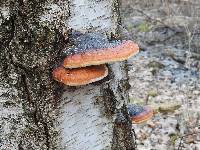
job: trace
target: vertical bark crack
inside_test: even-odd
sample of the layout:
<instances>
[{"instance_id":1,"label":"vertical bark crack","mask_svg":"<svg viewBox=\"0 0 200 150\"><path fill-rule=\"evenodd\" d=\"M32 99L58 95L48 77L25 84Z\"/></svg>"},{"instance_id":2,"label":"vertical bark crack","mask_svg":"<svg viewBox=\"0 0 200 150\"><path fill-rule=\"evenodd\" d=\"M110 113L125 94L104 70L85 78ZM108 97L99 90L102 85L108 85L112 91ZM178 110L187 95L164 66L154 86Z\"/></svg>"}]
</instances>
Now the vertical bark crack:
<instances>
[{"instance_id":1,"label":"vertical bark crack","mask_svg":"<svg viewBox=\"0 0 200 150\"><path fill-rule=\"evenodd\" d=\"M50 136L48 126L46 122L42 121L42 122L44 129L44 133L46 138L46 142L47 150L51 149L50 148L50 140L49 142Z\"/></svg>"},{"instance_id":2,"label":"vertical bark crack","mask_svg":"<svg viewBox=\"0 0 200 150\"><path fill-rule=\"evenodd\" d=\"M31 107L29 108L25 108L25 110L29 110L28 114L31 114L33 121L37 127L44 130L45 131L41 131L41 133L44 133L46 140L45 144L47 149L48 150L50 149L50 144L49 140L50 136L48 126L46 122L44 121L47 120L43 118L40 110L38 110L37 104L34 103L31 97L31 93L29 89L30 85L27 83L27 79L26 75L22 75L22 79L23 85L24 93L26 96L26 100L24 101L29 103L29 105L25 104L23 105L26 107ZM23 71L27 73L27 72L28 71L23 68ZM43 127L41 128L39 124L42 124ZM29 74L31 73L29 72L28 72ZM21 68L22 70L22 67L20 67Z\"/></svg>"}]
</instances>

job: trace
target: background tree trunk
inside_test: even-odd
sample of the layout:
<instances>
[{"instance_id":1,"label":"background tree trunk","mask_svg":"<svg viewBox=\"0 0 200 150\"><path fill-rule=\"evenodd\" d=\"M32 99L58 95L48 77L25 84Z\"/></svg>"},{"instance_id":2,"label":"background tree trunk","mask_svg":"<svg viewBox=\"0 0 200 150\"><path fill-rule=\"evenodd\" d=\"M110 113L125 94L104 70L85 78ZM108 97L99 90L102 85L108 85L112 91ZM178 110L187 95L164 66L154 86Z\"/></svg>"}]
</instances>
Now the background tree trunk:
<instances>
[{"instance_id":1,"label":"background tree trunk","mask_svg":"<svg viewBox=\"0 0 200 150\"><path fill-rule=\"evenodd\" d=\"M124 62L115 63L109 66L109 76L105 79L97 83L79 87L69 87L60 85L52 79L51 74L54 64L59 64L61 51L70 42L68 39L69 28L84 32L88 31L93 32L99 32L107 35L116 34L120 23L119 12L119 2L115 0L103 0L99 1L91 0L73 0L69 1L59 0L54 1L48 0L33 0L35 1L21 0L16 1L10 0L6 0L0 3L0 47L1 57L0 74L1 78L0 91L0 149L93 149L134 149L134 143L131 131L131 123L128 116L126 105L128 98L128 86L129 88L126 66Z\"/></svg>"}]
</instances>

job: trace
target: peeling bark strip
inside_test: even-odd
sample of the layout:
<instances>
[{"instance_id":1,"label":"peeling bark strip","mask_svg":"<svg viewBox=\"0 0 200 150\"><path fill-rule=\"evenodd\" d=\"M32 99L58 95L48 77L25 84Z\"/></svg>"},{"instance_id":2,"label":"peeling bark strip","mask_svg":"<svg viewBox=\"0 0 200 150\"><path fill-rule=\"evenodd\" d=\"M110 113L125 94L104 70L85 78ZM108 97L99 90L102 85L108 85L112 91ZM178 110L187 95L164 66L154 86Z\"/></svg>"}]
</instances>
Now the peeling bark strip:
<instances>
[{"instance_id":1,"label":"peeling bark strip","mask_svg":"<svg viewBox=\"0 0 200 150\"><path fill-rule=\"evenodd\" d=\"M108 78L97 83L75 88L69 87L65 87L61 100L59 97L61 87L52 79L51 74L53 66L58 61L61 50L69 43L63 35L68 27L84 32L88 31L105 33L106 34L115 34L119 21L118 0L70 0L72 1L62 0L6 0L0 3L0 59L2 63L0 65L0 126L0 149L39 149L46 150L55 149L80 150L89 149L93 150L106 149L134 149L134 142L132 142L131 125L127 115L127 111L125 107L128 99L128 88L126 65L122 62L109 65L110 74ZM117 115L118 111L126 119L119 119Z\"/></svg>"}]
</instances>

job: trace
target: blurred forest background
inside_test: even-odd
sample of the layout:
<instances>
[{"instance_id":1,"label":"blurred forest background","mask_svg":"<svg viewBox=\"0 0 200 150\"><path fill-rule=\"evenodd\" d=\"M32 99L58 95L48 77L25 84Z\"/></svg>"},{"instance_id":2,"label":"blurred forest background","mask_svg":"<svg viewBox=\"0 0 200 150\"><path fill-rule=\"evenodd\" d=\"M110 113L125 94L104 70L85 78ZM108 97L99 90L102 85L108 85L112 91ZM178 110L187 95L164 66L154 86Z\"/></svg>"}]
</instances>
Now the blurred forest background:
<instances>
[{"instance_id":1,"label":"blurred forest background","mask_svg":"<svg viewBox=\"0 0 200 150\"><path fill-rule=\"evenodd\" d=\"M66 96L61 100L54 99L54 89L58 85L51 79L51 69L55 57L64 46L65 36L65 26L88 31L100 31L111 32L115 30L117 25L118 9L116 5L117 12L113 11L112 4L117 4L118 0L81 0L84 9L80 9L80 0L70 0L71 4L66 0L27 1L23 0L4 0L0 2L7 7L1 7L0 22L1 26L0 45L1 49L0 80L0 96L4 97L0 100L0 146L12 149L55 149L61 145L69 146L70 139L72 148L86 146L91 147L96 146L93 139L100 142L99 147L111 147L112 135L114 145L124 147L117 142L123 142L129 147L132 142L131 122L127 119L123 129L117 130L120 134L113 134L113 110L121 108L123 114L128 114L121 104L126 103L128 99L127 92L127 86L121 86L128 82L125 72L127 67L122 63L112 64L110 68L115 76L109 82L102 85L91 85L75 89L65 89ZM155 113L154 117L145 123L133 126L136 136L137 150L200 150L200 0L121 0L121 13L122 23L120 29L123 39L131 39L140 45L140 53L128 60L129 80L131 86L129 92L129 102L151 106ZM112 109L112 117L106 118L101 109L108 104ZM84 134L88 135L92 140L85 139ZM100 7L104 8L99 16L99 11ZM92 19L90 12L95 12ZM119 103L113 104L113 99ZM101 106L101 101L106 102L106 103ZM91 28L89 22L95 26ZM70 119L71 115L77 119ZM68 126L72 126L70 133ZM93 120L89 118L92 113ZM83 123L77 122L79 118ZM70 8L74 11L70 14ZM4 79L9 83L5 84ZM103 99L99 95L104 95Z\"/></svg>"},{"instance_id":2,"label":"blurred forest background","mask_svg":"<svg viewBox=\"0 0 200 150\"><path fill-rule=\"evenodd\" d=\"M153 106L155 113L155 117L150 121L145 124L134 126L137 137L137 145L138 149L160 149L187 149L200 150L200 74L200 1L198 0L122 0L122 7L123 33L124 37L128 37L139 43L141 50L137 56L128 61L129 67L129 74L131 87L130 94L130 102Z\"/></svg>"}]
</instances>

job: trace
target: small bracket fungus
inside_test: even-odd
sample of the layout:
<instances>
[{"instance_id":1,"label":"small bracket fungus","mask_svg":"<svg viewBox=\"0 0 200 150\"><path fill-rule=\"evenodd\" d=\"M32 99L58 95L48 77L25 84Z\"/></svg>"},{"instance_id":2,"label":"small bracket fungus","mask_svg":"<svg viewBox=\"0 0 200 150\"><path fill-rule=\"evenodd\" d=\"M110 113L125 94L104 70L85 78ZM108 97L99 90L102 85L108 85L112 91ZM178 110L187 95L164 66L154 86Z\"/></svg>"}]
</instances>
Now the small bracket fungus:
<instances>
[{"instance_id":1,"label":"small bracket fungus","mask_svg":"<svg viewBox=\"0 0 200 150\"><path fill-rule=\"evenodd\" d=\"M128 105L128 108L127 108L132 121L132 123L137 124L144 122L150 119L153 115L153 110L149 107L145 106L141 106L132 104L133 105Z\"/></svg>"},{"instance_id":2,"label":"small bracket fungus","mask_svg":"<svg viewBox=\"0 0 200 150\"><path fill-rule=\"evenodd\" d=\"M66 55L67 55L64 60L63 65L66 68L76 68L94 65L98 65L108 63L119 61L123 61L134 55L139 52L139 48L138 45L133 42L129 40L127 41L113 41L109 42L104 36L100 34L89 33L83 35L76 39L75 46L71 48L66 51Z\"/></svg>"},{"instance_id":3,"label":"small bracket fungus","mask_svg":"<svg viewBox=\"0 0 200 150\"><path fill-rule=\"evenodd\" d=\"M67 69L62 66L59 67L54 70L53 71L53 78L59 82L61 82L65 84L66 85L72 86L76 86L83 85L98 81L102 79L108 75L108 68L104 65L101 65L97 66L92 66L80 68L72 69Z\"/></svg>"}]
</instances>

